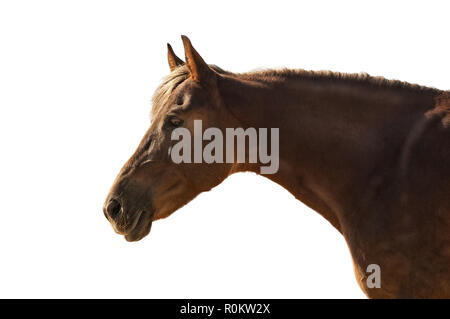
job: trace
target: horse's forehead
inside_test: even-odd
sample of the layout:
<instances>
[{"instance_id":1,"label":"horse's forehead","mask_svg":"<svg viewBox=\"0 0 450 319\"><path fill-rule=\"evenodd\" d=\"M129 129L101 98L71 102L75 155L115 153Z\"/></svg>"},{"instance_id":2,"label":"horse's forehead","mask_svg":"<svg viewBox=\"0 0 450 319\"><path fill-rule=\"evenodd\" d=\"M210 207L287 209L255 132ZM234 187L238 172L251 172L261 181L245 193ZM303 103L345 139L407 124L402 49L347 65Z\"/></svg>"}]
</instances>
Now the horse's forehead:
<instances>
[{"instance_id":1,"label":"horse's forehead","mask_svg":"<svg viewBox=\"0 0 450 319\"><path fill-rule=\"evenodd\" d=\"M152 113L158 113L162 111L167 110L170 108L170 102L173 98L174 93L175 94L179 94L181 87L184 84L180 82L169 87L164 87L164 84L159 87L155 93L153 98Z\"/></svg>"},{"instance_id":2,"label":"horse's forehead","mask_svg":"<svg viewBox=\"0 0 450 319\"><path fill-rule=\"evenodd\" d=\"M169 89L160 96L153 100L152 110L152 114L155 115L161 113L166 113L170 111L172 107L176 107L175 103L177 102L173 101L179 98L183 99L184 103L189 103L195 99L200 99L204 98L204 91L197 83L193 81L188 78L184 81L179 83L175 86Z\"/></svg>"}]
</instances>

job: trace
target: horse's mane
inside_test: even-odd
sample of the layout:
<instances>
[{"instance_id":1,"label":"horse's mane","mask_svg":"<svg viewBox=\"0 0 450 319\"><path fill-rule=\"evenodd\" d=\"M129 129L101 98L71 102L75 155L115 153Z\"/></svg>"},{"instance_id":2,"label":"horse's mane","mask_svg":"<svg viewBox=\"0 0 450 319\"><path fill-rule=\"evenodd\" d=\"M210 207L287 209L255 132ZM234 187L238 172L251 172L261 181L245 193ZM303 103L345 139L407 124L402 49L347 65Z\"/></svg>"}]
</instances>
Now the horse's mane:
<instances>
[{"instance_id":1,"label":"horse's mane","mask_svg":"<svg viewBox=\"0 0 450 319\"><path fill-rule=\"evenodd\" d=\"M397 80L390 80L380 76L371 76L366 73L346 73L327 71L311 71L300 69L273 69L253 71L244 73L232 73L224 70L214 65L209 66L218 73L244 80L261 82L265 83L278 82L281 80L304 80L321 82L322 81L328 81L345 82L351 84L358 84L373 87L391 88L426 92L437 95L443 91L432 87L428 87ZM153 104L152 115L153 117L166 102L168 98L175 88L189 77L189 72L186 66L183 65L178 67L165 77L155 92L152 99Z\"/></svg>"},{"instance_id":2,"label":"horse's mane","mask_svg":"<svg viewBox=\"0 0 450 319\"><path fill-rule=\"evenodd\" d=\"M394 88L421 91L430 91L428 92L439 93L443 91L432 87L423 86L402 81L387 79L381 76L372 76L366 73L345 73L329 71L312 71L300 69L290 69L284 68L282 69L272 69L249 72L237 74L242 79L255 81L270 82L281 79L292 80L325 81L346 82L352 84L361 84L376 87Z\"/></svg>"}]
</instances>

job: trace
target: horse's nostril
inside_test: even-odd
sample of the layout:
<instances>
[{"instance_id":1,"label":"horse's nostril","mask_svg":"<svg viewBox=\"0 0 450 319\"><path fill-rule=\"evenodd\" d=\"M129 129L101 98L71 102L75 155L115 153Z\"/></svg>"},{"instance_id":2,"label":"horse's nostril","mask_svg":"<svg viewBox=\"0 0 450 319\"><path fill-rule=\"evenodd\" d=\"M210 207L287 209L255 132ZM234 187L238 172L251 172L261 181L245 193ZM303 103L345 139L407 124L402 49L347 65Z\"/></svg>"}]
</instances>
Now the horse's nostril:
<instances>
[{"instance_id":1,"label":"horse's nostril","mask_svg":"<svg viewBox=\"0 0 450 319\"><path fill-rule=\"evenodd\" d=\"M113 218L117 216L121 210L121 205L118 200L112 199L111 199L108 204L106 208L106 210L109 216Z\"/></svg>"}]
</instances>

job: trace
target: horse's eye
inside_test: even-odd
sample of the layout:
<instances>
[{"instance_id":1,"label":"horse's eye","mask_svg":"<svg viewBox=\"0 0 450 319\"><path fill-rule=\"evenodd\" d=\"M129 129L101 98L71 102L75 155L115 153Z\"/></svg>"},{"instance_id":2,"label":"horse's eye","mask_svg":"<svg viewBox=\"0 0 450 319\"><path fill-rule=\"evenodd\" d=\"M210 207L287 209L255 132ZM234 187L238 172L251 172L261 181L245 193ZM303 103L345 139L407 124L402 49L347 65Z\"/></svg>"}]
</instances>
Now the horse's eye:
<instances>
[{"instance_id":1,"label":"horse's eye","mask_svg":"<svg viewBox=\"0 0 450 319\"><path fill-rule=\"evenodd\" d=\"M179 127L183 124L183 120L177 117L173 116L169 118L169 121L171 125L175 127Z\"/></svg>"}]
</instances>

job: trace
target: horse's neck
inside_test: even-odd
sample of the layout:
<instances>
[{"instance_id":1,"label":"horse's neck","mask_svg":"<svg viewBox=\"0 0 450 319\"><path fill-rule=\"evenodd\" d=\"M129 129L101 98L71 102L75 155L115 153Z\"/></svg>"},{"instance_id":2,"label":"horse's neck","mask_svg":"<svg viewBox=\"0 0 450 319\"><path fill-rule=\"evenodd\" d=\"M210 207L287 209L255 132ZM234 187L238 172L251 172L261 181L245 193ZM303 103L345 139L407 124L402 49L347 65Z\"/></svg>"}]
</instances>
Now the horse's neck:
<instances>
[{"instance_id":1,"label":"horse's neck","mask_svg":"<svg viewBox=\"0 0 450 319\"><path fill-rule=\"evenodd\" d=\"M425 111L433 106L432 94L414 90L370 85L366 83L352 83L335 80L317 82L313 80L273 78L266 81L245 80L226 76L218 85L226 105L243 126L259 128L279 128L280 144L280 165L278 173L265 176L282 185L303 202L321 214L340 230L339 221L353 203L354 199L361 197L374 171L381 162L397 161L397 153L408 133ZM241 165L241 170L257 170L255 165Z\"/></svg>"}]
</instances>

